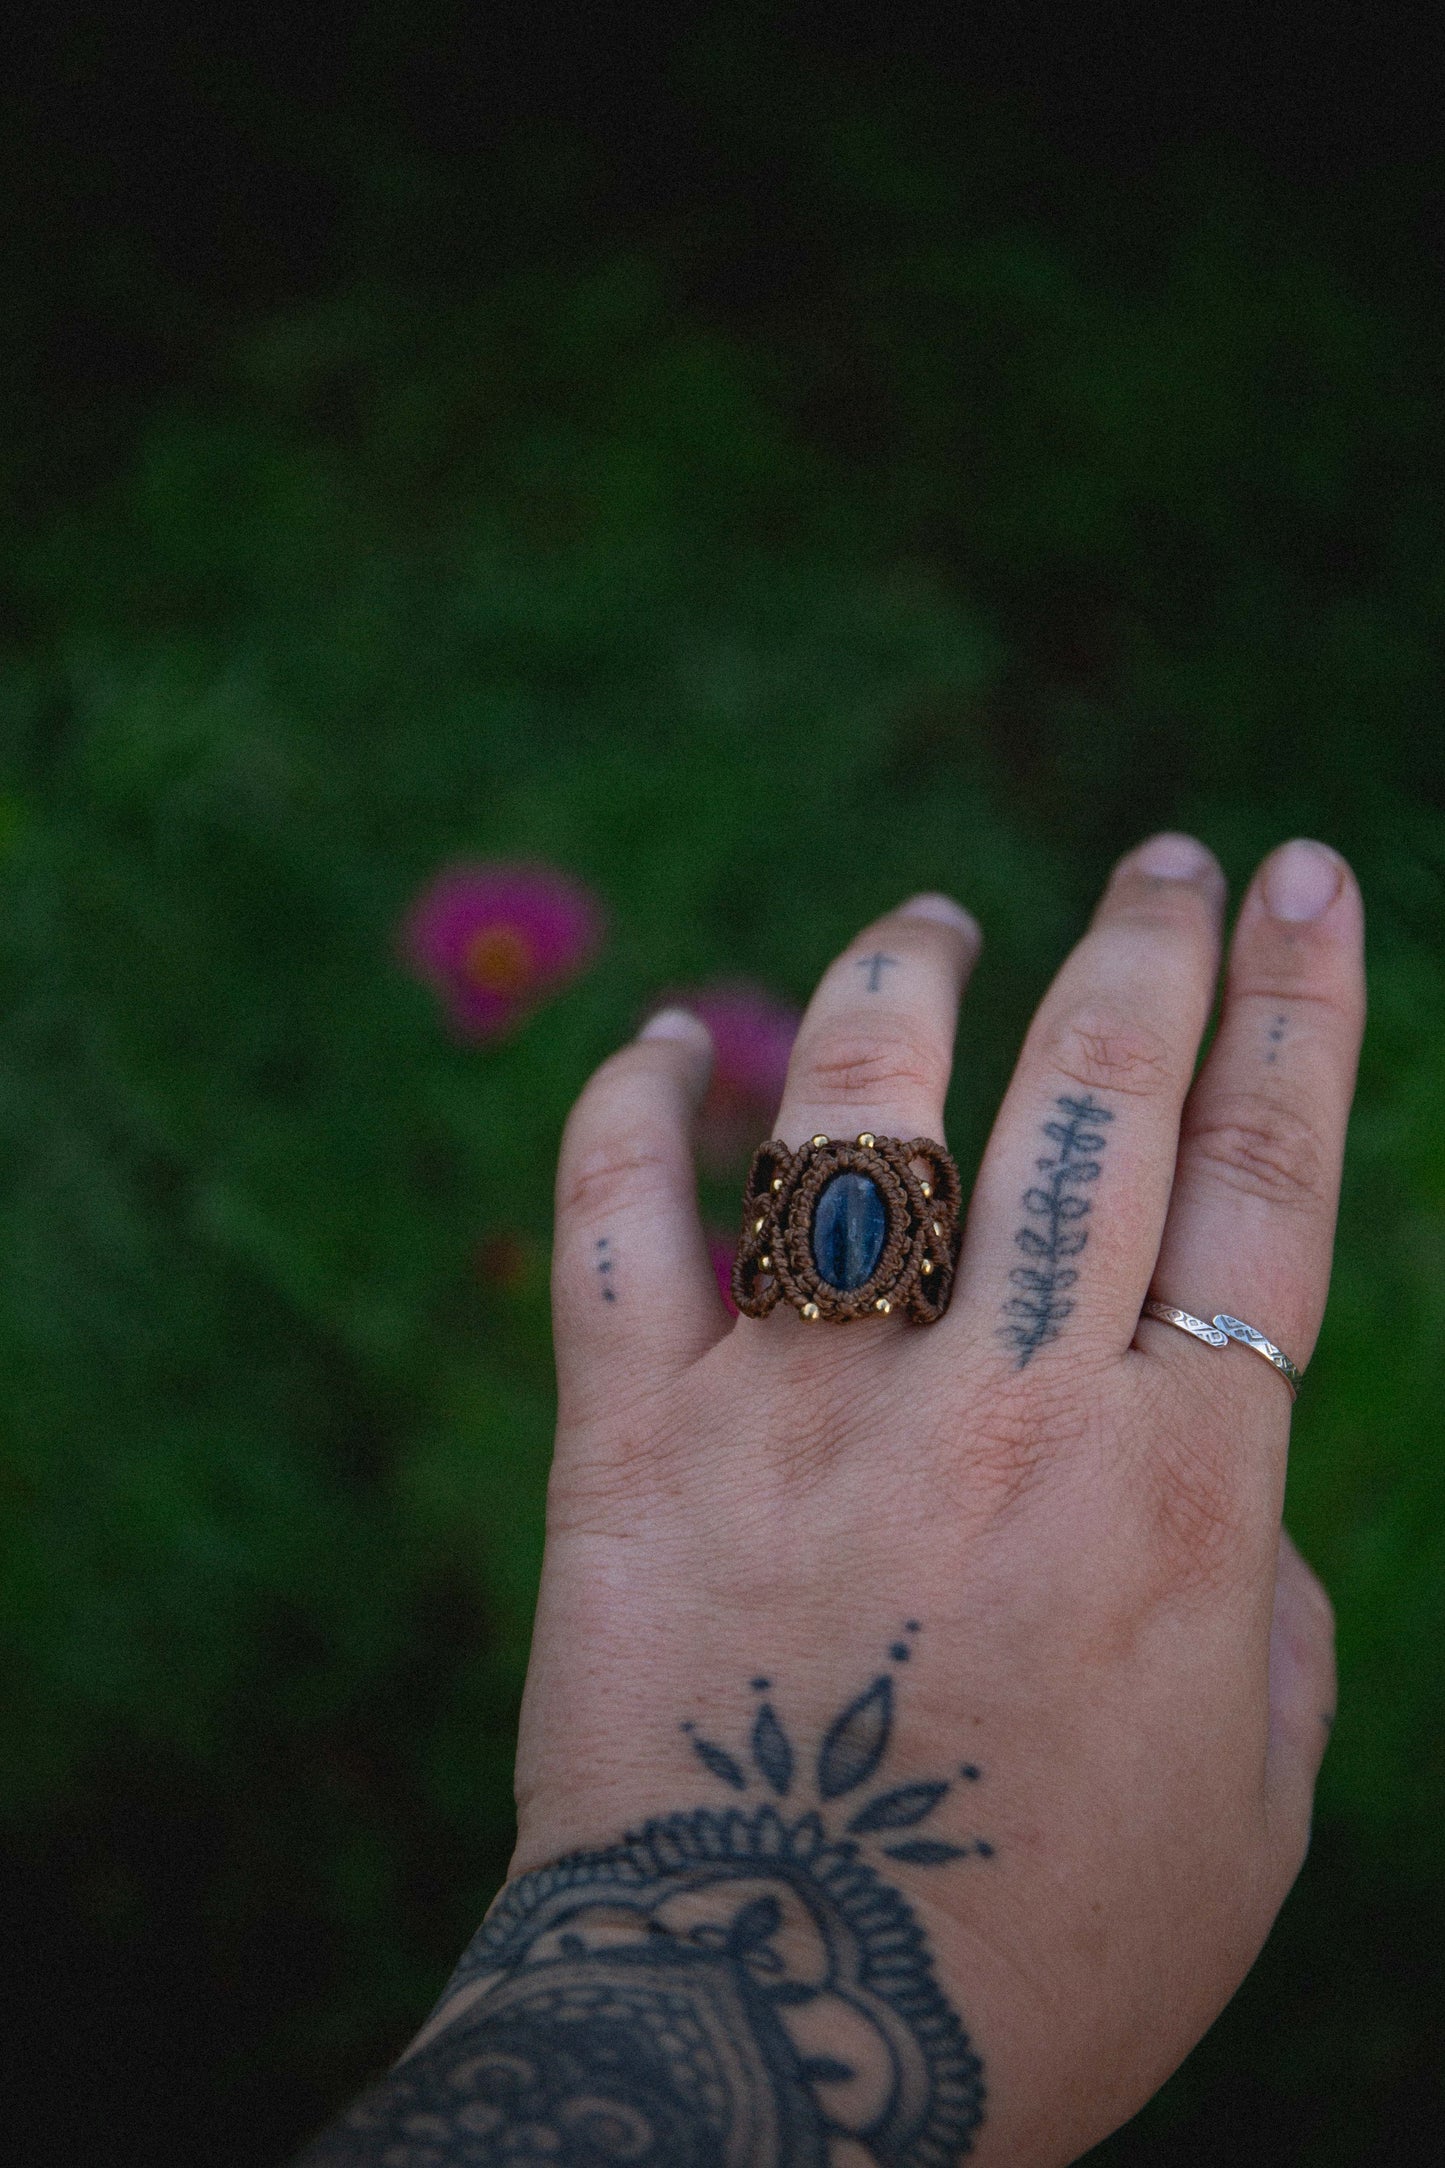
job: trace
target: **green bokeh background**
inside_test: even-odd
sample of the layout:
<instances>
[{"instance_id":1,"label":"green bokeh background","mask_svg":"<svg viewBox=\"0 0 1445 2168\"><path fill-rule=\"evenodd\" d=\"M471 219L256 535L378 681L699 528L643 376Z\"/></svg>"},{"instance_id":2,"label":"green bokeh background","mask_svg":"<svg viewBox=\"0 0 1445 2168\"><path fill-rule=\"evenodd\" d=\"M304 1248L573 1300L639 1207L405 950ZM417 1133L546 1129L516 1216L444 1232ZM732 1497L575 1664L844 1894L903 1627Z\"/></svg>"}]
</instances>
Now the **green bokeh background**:
<instances>
[{"instance_id":1,"label":"green bokeh background","mask_svg":"<svg viewBox=\"0 0 1445 2168\"><path fill-rule=\"evenodd\" d=\"M626 98L550 97L549 47L509 107L459 128L432 80L464 44L464 11L431 5L406 26L362 8L350 74L312 74L229 33L188 45L165 14L123 87L85 10L30 57L12 101L5 464L14 495L0 652L0 1677L0 1795L23 2100L12 2160L276 2162L400 2045L433 1997L501 1876L552 1411L546 1272L552 1159L569 1101L661 989L742 973L795 1000L857 923L913 888L952 888L987 927L948 1116L960 1159L975 1160L1027 1019L1117 852L1156 825L1194 828L1240 884L1275 840L1315 832L1352 857L1370 909L1371 1008L1330 1313L1296 1421L1289 1518L1338 1606L1342 1697L1309 1866L1259 1969L1196 2057L1099 2162L1405 2163L1437 2157L1445 1931L1445 1362L1445 837L1439 627L1445 584L1439 334L1408 177L1357 167L1303 190L1223 138L1091 156L1007 84L971 98L923 66L850 77L824 55L757 41L768 10L715 11L654 84L645 143L614 144ZM453 855L548 859L596 888L612 927L601 961L508 1043L466 1050L392 960L398 914Z\"/></svg>"}]
</instances>

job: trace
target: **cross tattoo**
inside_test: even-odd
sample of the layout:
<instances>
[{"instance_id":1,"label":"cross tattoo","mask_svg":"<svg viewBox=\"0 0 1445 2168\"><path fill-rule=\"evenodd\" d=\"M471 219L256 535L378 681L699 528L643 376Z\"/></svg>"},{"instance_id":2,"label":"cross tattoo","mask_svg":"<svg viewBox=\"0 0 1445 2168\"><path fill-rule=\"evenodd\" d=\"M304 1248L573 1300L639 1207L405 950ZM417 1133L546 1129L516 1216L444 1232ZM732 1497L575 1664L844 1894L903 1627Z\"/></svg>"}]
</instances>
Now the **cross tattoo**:
<instances>
[{"instance_id":1,"label":"cross tattoo","mask_svg":"<svg viewBox=\"0 0 1445 2168\"><path fill-rule=\"evenodd\" d=\"M899 960L876 951L871 957L856 959L856 968L868 970L869 974L866 990L871 993L879 990L882 982L882 973L885 968L896 964Z\"/></svg>"}]
</instances>

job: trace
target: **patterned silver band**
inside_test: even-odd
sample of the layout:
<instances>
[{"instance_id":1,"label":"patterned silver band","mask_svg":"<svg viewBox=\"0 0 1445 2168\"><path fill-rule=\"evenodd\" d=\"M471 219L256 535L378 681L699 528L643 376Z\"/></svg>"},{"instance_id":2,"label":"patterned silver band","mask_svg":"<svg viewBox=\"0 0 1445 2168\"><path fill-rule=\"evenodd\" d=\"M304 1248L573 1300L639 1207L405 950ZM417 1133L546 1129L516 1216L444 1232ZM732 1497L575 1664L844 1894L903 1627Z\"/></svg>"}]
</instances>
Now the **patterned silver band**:
<instances>
[{"instance_id":1,"label":"patterned silver band","mask_svg":"<svg viewBox=\"0 0 1445 2168\"><path fill-rule=\"evenodd\" d=\"M1144 1303L1142 1314L1184 1330L1200 1341L1217 1348L1226 1347L1231 1341L1248 1348L1262 1357L1286 1380L1292 1398L1296 1397L1303 1373L1277 1345L1245 1321L1224 1313L1217 1313L1208 1322L1178 1307L1150 1299Z\"/></svg>"}]
</instances>

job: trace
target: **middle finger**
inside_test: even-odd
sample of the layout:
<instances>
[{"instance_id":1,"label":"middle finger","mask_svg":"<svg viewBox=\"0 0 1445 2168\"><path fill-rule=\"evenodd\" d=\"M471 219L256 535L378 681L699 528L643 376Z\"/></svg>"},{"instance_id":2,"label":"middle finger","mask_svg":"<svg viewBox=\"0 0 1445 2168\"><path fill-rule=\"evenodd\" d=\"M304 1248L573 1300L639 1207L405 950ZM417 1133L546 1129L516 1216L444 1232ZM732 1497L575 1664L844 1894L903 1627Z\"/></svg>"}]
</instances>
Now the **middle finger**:
<instances>
[{"instance_id":1,"label":"middle finger","mask_svg":"<svg viewBox=\"0 0 1445 2168\"><path fill-rule=\"evenodd\" d=\"M972 1198L949 1322L953 1329L990 1337L1016 1368L1026 1367L1064 1334L1116 1354L1131 1342L1156 1258L1173 1180L1182 1108L1218 975L1224 881L1214 856L1192 838L1173 834L1154 837L1117 866L1087 933L1064 963L1033 1021L983 1158Z\"/></svg>"}]
</instances>

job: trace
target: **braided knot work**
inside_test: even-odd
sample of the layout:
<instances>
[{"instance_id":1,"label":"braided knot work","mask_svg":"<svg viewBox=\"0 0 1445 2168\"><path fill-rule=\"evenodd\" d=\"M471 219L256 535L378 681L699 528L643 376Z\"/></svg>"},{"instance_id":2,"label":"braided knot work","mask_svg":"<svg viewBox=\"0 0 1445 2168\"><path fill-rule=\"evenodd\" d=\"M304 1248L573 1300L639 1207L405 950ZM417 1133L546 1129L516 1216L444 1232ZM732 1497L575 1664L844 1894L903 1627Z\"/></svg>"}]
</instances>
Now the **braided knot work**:
<instances>
[{"instance_id":1,"label":"braided knot work","mask_svg":"<svg viewBox=\"0 0 1445 2168\"><path fill-rule=\"evenodd\" d=\"M949 1305L958 1254L961 1187L956 1163L939 1143L921 1137L905 1141L865 1133L852 1143L818 1137L794 1151L776 1139L758 1146L745 1185L743 1228L732 1276L733 1296L742 1314L762 1318L784 1299L807 1318L840 1322L898 1311L919 1325L937 1322ZM886 1222L881 1248L866 1280L842 1289L823 1276L815 1249L814 1224L820 1198L837 1177L848 1173L867 1177L880 1197Z\"/></svg>"}]
</instances>

